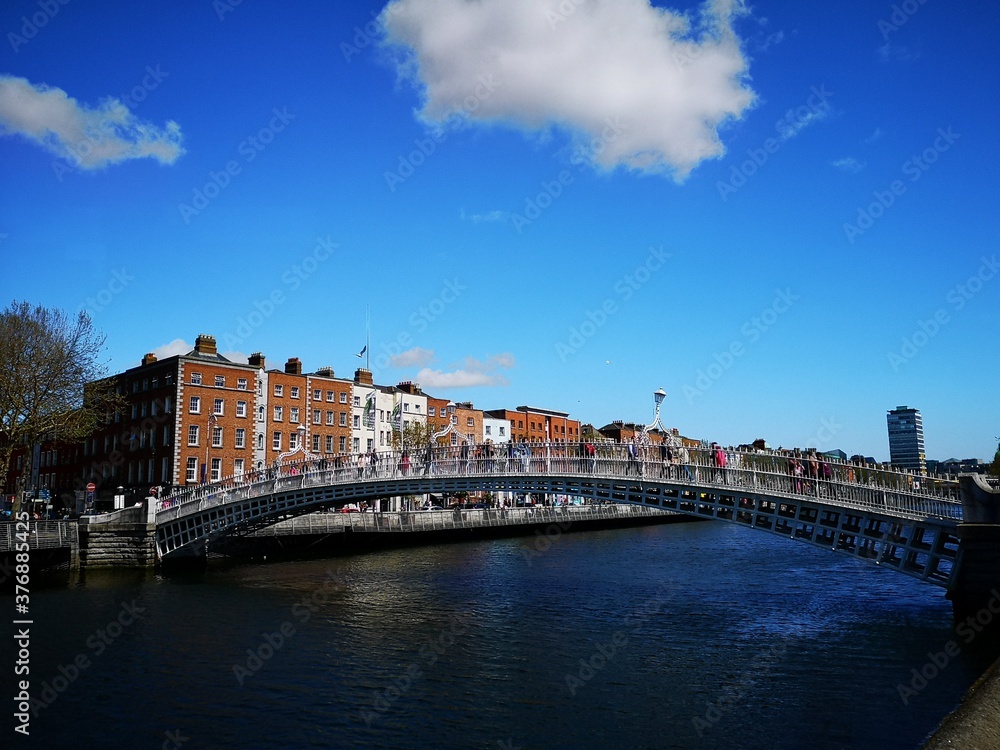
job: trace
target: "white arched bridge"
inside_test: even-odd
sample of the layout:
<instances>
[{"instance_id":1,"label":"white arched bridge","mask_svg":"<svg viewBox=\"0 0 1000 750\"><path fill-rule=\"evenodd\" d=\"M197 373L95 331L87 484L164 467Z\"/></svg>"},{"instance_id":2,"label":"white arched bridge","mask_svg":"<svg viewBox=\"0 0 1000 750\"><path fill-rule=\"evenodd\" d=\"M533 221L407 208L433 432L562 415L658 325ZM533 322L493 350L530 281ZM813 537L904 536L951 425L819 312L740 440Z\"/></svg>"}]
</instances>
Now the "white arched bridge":
<instances>
[{"instance_id":1,"label":"white arched bridge","mask_svg":"<svg viewBox=\"0 0 1000 750\"><path fill-rule=\"evenodd\" d=\"M184 554L227 536L241 536L293 517L355 503L425 495L490 492L580 498L586 503L620 503L660 509L698 518L730 522L857 557L947 588L959 566L958 526L964 514L957 481L813 458L765 453L692 449L675 452L673 460L661 459L658 447L641 447L633 457L624 445L598 445L592 456L580 444L531 444L512 447L497 445L471 451L449 448L426 449L412 460L397 453L382 453L376 463L362 456L286 463L257 474L185 489L156 501L155 542L160 560ZM499 519L506 510L494 507L464 513ZM395 516L427 517L427 513L416 511ZM364 528L385 531L377 522Z\"/></svg>"}]
</instances>

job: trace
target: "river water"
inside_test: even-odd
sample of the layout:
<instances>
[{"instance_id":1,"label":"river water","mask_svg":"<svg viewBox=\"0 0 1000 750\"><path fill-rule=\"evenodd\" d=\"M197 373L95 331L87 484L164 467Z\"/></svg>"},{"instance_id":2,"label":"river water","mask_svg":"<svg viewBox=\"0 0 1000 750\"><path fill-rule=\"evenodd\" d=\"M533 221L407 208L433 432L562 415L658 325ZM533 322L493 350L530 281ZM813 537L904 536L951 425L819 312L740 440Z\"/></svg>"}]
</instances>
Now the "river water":
<instances>
[{"instance_id":1,"label":"river water","mask_svg":"<svg viewBox=\"0 0 1000 750\"><path fill-rule=\"evenodd\" d=\"M887 570L774 536L720 523L681 524L561 535L546 545L530 537L388 551L321 560L252 565L214 565L205 574L163 577L139 571L92 573L31 593L31 694L47 703L30 722L31 746L53 748L700 748L709 749L916 748L996 656L994 644L958 639L943 590ZM926 669L930 658L955 639L962 650L942 668ZM914 668L933 676L914 682ZM900 683L914 691L901 698Z\"/></svg>"}]
</instances>

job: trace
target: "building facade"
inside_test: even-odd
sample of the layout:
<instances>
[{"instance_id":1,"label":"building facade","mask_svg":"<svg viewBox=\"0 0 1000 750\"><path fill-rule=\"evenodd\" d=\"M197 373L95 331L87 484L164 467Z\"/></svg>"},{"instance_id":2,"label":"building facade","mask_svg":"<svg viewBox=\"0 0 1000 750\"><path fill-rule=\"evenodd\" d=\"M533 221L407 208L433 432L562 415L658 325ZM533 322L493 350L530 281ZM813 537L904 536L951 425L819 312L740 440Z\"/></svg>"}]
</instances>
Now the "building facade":
<instances>
[{"instance_id":1,"label":"building facade","mask_svg":"<svg viewBox=\"0 0 1000 750\"><path fill-rule=\"evenodd\" d=\"M899 406L887 413L887 425L891 464L899 468L903 468L922 473L926 473L924 438L921 412L915 409L904 406Z\"/></svg>"}]
</instances>

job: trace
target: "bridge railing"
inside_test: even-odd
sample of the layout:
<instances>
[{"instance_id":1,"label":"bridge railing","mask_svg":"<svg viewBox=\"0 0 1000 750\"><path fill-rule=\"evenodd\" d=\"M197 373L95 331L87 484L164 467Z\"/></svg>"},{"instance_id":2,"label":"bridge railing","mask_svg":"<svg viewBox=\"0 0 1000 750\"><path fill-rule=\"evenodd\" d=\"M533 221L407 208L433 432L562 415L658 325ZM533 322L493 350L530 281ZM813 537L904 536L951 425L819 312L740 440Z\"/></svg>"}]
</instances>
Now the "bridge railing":
<instances>
[{"instance_id":1,"label":"bridge railing","mask_svg":"<svg viewBox=\"0 0 1000 750\"><path fill-rule=\"evenodd\" d=\"M364 454L278 464L260 472L227 479L174 493L157 502L157 522L228 502L306 487L428 476L506 476L548 474L588 476L627 480L640 478L672 480L708 489L723 487L794 497L811 496L829 503L909 517L957 520L962 517L957 482L839 462L827 462L807 457L765 453L725 451L724 466L714 450L681 449L670 459L664 459L658 448L639 447L632 456L625 444L598 444L591 456L577 443L531 444L433 448L409 453L381 452L374 461Z\"/></svg>"}]
</instances>

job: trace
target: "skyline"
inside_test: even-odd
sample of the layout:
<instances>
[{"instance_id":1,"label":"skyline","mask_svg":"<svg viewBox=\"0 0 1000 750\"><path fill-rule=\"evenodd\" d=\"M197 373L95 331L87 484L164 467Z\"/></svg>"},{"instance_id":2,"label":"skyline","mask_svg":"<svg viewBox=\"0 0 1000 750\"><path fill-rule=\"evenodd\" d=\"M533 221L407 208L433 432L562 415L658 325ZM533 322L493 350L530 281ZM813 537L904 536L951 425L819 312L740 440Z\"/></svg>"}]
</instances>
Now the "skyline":
<instances>
[{"instance_id":1,"label":"skyline","mask_svg":"<svg viewBox=\"0 0 1000 750\"><path fill-rule=\"evenodd\" d=\"M1000 17L996 6L976 2L958 12L935 3L851 3L834 8L695 3L414 0L333 7L311 2L295 9L222 0L176 6L15 2L0 11L0 121L2 290L6 298L89 312L108 339L108 372L134 367L145 352L186 353L204 332L233 360L261 350L272 367L299 356L308 372L324 366L350 377L365 339L365 307L371 306L371 362L376 382L417 381L426 391L488 409L512 403L541 403L593 423L652 420L652 391L664 387L663 423L688 434L734 445L764 438L774 447L808 444L888 459L885 413L901 403L922 410L929 458L992 458L1000 425L990 374L999 361L989 333L999 322L994 123L998 59L989 31Z\"/></svg>"}]
</instances>

